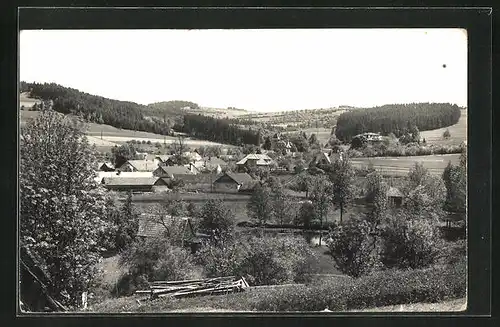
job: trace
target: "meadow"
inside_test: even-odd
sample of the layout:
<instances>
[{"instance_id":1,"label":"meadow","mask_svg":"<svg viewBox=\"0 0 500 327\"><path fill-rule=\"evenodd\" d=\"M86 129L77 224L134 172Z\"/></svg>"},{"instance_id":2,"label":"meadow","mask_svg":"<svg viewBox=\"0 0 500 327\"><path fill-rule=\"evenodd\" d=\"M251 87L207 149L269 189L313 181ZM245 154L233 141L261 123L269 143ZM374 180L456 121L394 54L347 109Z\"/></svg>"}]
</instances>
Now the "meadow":
<instances>
[{"instance_id":1,"label":"meadow","mask_svg":"<svg viewBox=\"0 0 500 327\"><path fill-rule=\"evenodd\" d=\"M420 132L420 137L425 139L428 144L447 145L458 145L467 140L467 110L462 110L460 118L457 124L447 127L433 130L425 131ZM447 130L451 133L451 137L447 139L443 139L443 133Z\"/></svg>"},{"instance_id":2,"label":"meadow","mask_svg":"<svg viewBox=\"0 0 500 327\"><path fill-rule=\"evenodd\" d=\"M422 163L424 167L428 169L430 173L438 175L442 173L450 161L456 166L459 162L460 154L449 154L445 155L414 156L404 157L382 157L352 158L351 162L355 168L365 168L372 164L374 168L383 174L389 176L394 175L396 176L405 175L410 171L408 170L416 164L414 163Z\"/></svg>"}]
</instances>

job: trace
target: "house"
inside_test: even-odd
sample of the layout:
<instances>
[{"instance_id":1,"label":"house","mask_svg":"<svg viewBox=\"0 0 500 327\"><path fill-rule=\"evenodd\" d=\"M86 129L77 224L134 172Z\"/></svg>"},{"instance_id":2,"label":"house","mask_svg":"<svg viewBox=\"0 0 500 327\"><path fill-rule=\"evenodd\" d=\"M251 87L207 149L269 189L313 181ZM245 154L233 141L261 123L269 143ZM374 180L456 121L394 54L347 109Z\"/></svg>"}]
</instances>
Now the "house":
<instances>
[{"instance_id":1,"label":"house","mask_svg":"<svg viewBox=\"0 0 500 327\"><path fill-rule=\"evenodd\" d=\"M197 169L200 172L205 172L214 173L218 174L222 172L222 167L227 167L227 163L223 160L219 158L215 157L204 157L202 160L194 162L193 164Z\"/></svg>"},{"instance_id":2,"label":"house","mask_svg":"<svg viewBox=\"0 0 500 327\"><path fill-rule=\"evenodd\" d=\"M200 168L195 165L195 163L190 162L189 164L183 166L187 168L188 168L188 169L191 173L196 175L197 174L201 173L201 172Z\"/></svg>"},{"instance_id":3,"label":"house","mask_svg":"<svg viewBox=\"0 0 500 327\"><path fill-rule=\"evenodd\" d=\"M237 167L238 167L238 171L242 172L246 171L246 169L257 167L269 169L271 168L271 166L275 165L275 161L270 158L267 154L248 154L247 156L236 163Z\"/></svg>"},{"instance_id":4,"label":"house","mask_svg":"<svg viewBox=\"0 0 500 327\"><path fill-rule=\"evenodd\" d=\"M362 146L366 143L377 143L383 141L383 140L382 136L378 133L363 133L357 135L352 138L351 142L351 146L354 148L358 148Z\"/></svg>"},{"instance_id":5,"label":"house","mask_svg":"<svg viewBox=\"0 0 500 327\"><path fill-rule=\"evenodd\" d=\"M170 159L174 156L172 155L157 155L156 157L155 155L155 160L157 160L160 164L164 164Z\"/></svg>"},{"instance_id":6,"label":"house","mask_svg":"<svg viewBox=\"0 0 500 327\"><path fill-rule=\"evenodd\" d=\"M123 177L117 176L115 177L104 177L102 181L103 186L109 190L122 191L139 191L146 192L159 191L166 190L167 186L167 182L160 178L154 177Z\"/></svg>"},{"instance_id":7,"label":"house","mask_svg":"<svg viewBox=\"0 0 500 327\"><path fill-rule=\"evenodd\" d=\"M281 152L285 151L286 153L290 153L291 151L292 145L290 141L283 137L278 133L271 138L271 147L273 150L277 150Z\"/></svg>"},{"instance_id":8,"label":"house","mask_svg":"<svg viewBox=\"0 0 500 327\"><path fill-rule=\"evenodd\" d=\"M387 192L388 201L390 206L395 207L399 207L402 205L404 196L402 192L398 189L394 187L390 187Z\"/></svg>"},{"instance_id":9,"label":"house","mask_svg":"<svg viewBox=\"0 0 500 327\"><path fill-rule=\"evenodd\" d=\"M202 160L201 154L200 156L197 152L188 152L190 151L182 153L183 156L187 157L190 161L191 162L199 161Z\"/></svg>"},{"instance_id":10,"label":"house","mask_svg":"<svg viewBox=\"0 0 500 327\"><path fill-rule=\"evenodd\" d=\"M168 178L175 178L175 176L180 175L194 175L187 167L183 166L160 166L155 170L153 172L153 176L157 177Z\"/></svg>"},{"instance_id":11,"label":"house","mask_svg":"<svg viewBox=\"0 0 500 327\"><path fill-rule=\"evenodd\" d=\"M131 172L151 172L155 170L158 166L158 163L154 161L148 160L128 160L128 161L121 165L119 168L120 171Z\"/></svg>"},{"instance_id":12,"label":"house","mask_svg":"<svg viewBox=\"0 0 500 327\"><path fill-rule=\"evenodd\" d=\"M237 192L241 190L244 191L248 191L252 189L258 182L252 178L249 174L245 173L237 173L227 172L217 178L213 183L213 187L214 191L225 192Z\"/></svg>"},{"instance_id":13,"label":"house","mask_svg":"<svg viewBox=\"0 0 500 327\"><path fill-rule=\"evenodd\" d=\"M109 162L105 162L103 163L98 163L98 169L99 171L108 172L114 171L115 169L113 164Z\"/></svg>"},{"instance_id":14,"label":"house","mask_svg":"<svg viewBox=\"0 0 500 327\"><path fill-rule=\"evenodd\" d=\"M166 229L162 222L166 220L177 219L182 221L183 237L182 242L184 246L190 247L193 254L200 247L203 241L209 237L209 235L197 232L194 229L190 217L173 217L169 215L162 217L144 213L139 216L139 226L137 236L141 238L145 238L162 237Z\"/></svg>"},{"instance_id":15,"label":"house","mask_svg":"<svg viewBox=\"0 0 500 327\"><path fill-rule=\"evenodd\" d=\"M328 165L332 163L328 154L329 153L320 152L314 157L309 166Z\"/></svg>"}]
</instances>

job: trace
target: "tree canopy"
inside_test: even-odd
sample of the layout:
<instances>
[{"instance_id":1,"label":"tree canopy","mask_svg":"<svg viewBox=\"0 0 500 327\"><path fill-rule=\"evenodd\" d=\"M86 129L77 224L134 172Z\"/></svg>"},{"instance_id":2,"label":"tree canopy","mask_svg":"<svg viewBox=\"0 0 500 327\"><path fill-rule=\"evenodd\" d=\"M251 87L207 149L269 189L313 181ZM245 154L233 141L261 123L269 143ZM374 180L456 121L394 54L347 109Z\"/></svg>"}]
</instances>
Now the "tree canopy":
<instances>
[{"instance_id":1,"label":"tree canopy","mask_svg":"<svg viewBox=\"0 0 500 327\"><path fill-rule=\"evenodd\" d=\"M413 103L411 104L394 104L364 109L357 109L343 113L338 117L335 134L340 140L346 141L350 141L355 135L367 132L376 132L386 135L393 132L398 138L406 133L415 134L415 131L410 130L409 126L414 126L420 131L430 130L450 126L457 123L461 115L460 107L447 103Z\"/></svg>"}]
</instances>

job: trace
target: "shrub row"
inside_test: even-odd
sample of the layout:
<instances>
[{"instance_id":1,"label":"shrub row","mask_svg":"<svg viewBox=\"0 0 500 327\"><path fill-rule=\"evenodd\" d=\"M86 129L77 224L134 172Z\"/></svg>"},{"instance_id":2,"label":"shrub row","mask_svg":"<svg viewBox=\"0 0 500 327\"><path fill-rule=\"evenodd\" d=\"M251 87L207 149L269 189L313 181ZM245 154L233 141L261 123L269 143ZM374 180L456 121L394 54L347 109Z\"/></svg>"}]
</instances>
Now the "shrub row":
<instances>
[{"instance_id":1,"label":"shrub row","mask_svg":"<svg viewBox=\"0 0 500 327\"><path fill-rule=\"evenodd\" d=\"M423 270L391 270L381 271L369 276L356 279L339 279L319 285L311 286L299 285L295 287L276 289L270 290L259 296L249 298L254 303L247 303L251 308L261 311L320 311L326 308L335 311L341 311L355 309L363 309L382 306L422 302L432 303L466 296L466 265L463 261L447 266L435 267Z\"/></svg>"},{"instance_id":2,"label":"shrub row","mask_svg":"<svg viewBox=\"0 0 500 327\"><path fill-rule=\"evenodd\" d=\"M462 145L441 145L423 146L412 144L407 146L397 145L386 147L377 147L369 146L356 150L349 150L349 156L353 158L358 157L391 157L412 156L435 155L450 154L463 153L466 148Z\"/></svg>"}]
</instances>

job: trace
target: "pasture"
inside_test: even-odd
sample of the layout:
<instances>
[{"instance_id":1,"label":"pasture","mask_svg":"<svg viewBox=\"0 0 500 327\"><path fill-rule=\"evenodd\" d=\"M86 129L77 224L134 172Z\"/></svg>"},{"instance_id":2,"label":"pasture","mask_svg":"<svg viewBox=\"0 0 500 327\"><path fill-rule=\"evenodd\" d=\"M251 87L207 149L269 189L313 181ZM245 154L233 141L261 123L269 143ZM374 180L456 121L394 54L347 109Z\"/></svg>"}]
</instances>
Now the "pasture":
<instances>
[{"instance_id":1,"label":"pasture","mask_svg":"<svg viewBox=\"0 0 500 327\"><path fill-rule=\"evenodd\" d=\"M447 145L458 145L467 140L467 110L462 110L460 118L457 124L447 127L433 130L425 131L420 132L420 137L425 139L428 144ZM448 129L452 137L446 139L443 138L443 133Z\"/></svg>"},{"instance_id":2,"label":"pasture","mask_svg":"<svg viewBox=\"0 0 500 327\"><path fill-rule=\"evenodd\" d=\"M443 172L449 161L456 166L459 162L460 154L450 154L446 155L413 156L405 157L375 157L355 158L351 159L351 162L354 167L359 168L367 167L371 163L375 169L382 173L383 175L394 176L406 175L409 171L417 162L423 164L425 168L427 168L431 174L439 175Z\"/></svg>"}]
</instances>

